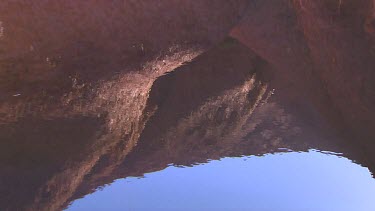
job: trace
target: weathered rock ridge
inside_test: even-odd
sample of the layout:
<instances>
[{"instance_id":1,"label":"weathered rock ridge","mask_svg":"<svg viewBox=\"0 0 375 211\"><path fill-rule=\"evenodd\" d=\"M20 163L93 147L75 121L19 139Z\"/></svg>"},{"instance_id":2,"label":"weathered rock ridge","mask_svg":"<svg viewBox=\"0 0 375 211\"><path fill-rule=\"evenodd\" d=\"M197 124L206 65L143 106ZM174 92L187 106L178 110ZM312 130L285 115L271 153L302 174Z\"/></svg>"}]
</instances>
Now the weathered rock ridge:
<instances>
[{"instance_id":1,"label":"weathered rock ridge","mask_svg":"<svg viewBox=\"0 0 375 211\"><path fill-rule=\"evenodd\" d=\"M369 133L374 126L375 87L374 82L375 9L373 0L320 0L316 1L300 0L224 0L213 1L205 0L199 2L166 0L150 1L117 0L109 2L102 0L90 2L76 1L56 1L38 0L34 1L14 0L4 0L0 4L0 98L3 102L12 100L14 95L31 95L36 92L43 92L55 94L61 90L74 86L77 80L87 83L100 80L107 80L120 72L141 71L148 62L157 60L162 61L164 57L188 49L197 49L201 52L215 45L229 34L242 42L274 67L278 80L290 82L289 92L304 89L295 94L308 95L318 108L331 102L332 108L320 108L322 112L339 122L346 122L346 130L351 129L363 139L373 139L375 134Z\"/></svg>"},{"instance_id":2,"label":"weathered rock ridge","mask_svg":"<svg viewBox=\"0 0 375 211\"><path fill-rule=\"evenodd\" d=\"M166 168L170 164L187 166L227 156L258 155L275 152L283 148L300 151L312 148L339 152L374 171L375 127L375 60L374 56L375 36L375 9L373 0L237 0L199 1L155 0L137 1L133 0L95 1L1 0L0 8L0 209L5 210L61 210L71 202L118 178L141 175ZM229 35L237 40L224 39Z\"/></svg>"},{"instance_id":3,"label":"weathered rock ridge","mask_svg":"<svg viewBox=\"0 0 375 211\"><path fill-rule=\"evenodd\" d=\"M0 158L1 179L0 192L0 206L5 210L61 210L74 200L92 192L99 187L112 182L116 179L131 176L141 176L146 173L164 169L171 164L189 166L228 156L259 155L287 150L304 151L311 148L330 151L338 151L364 165L371 167L371 160L363 156L361 148L339 139L335 132L313 108L298 98L280 93L272 88L280 83L274 83L265 72L273 68L269 64L239 42L230 39L169 73L158 76L126 73L111 81L104 81L96 89L83 87L79 91L67 93L72 97L68 104L64 104L65 112L61 112L61 102L66 102L66 94L62 95L61 101L52 101L42 96L34 96L40 100L18 99L29 101L30 110L8 110L9 114L0 128L1 149ZM45 110L35 111L41 104L46 104ZM95 97L85 96L86 92L90 93Z\"/></svg>"},{"instance_id":4,"label":"weathered rock ridge","mask_svg":"<svg viewBox=\"0 0 375 211\"><path fill-rule=\"evenodd\" d=\"M375 82L375 47L374 38L375 21L374 16L375 8L374 1L368 0L352 1L320 0L316 1L298 0L291 1L287 0L255 0L248 9L244 19L232 30L231 35L240 40L273 65L279 76L293 84L292 90L302 86L318 107L331 101L332 107L328 110L322 107L322 111L332 116L334 112L338 122L342 121L346 122L346 129L353 129L358 136L371 142L375 138L371 131L375 126Z\"/></svg>"}]
</instances>

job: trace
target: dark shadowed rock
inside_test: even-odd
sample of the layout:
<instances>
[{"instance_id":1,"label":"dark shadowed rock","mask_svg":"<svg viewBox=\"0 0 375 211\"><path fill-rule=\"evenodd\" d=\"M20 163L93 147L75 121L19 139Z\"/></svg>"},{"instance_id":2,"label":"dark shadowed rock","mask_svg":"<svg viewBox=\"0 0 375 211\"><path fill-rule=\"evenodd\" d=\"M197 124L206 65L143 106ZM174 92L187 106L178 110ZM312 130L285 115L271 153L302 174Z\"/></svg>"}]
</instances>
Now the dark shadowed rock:
<instances>
[{"instance_id":1,"label":"dark shadowed rock","mask_svg":"<svg viewBox=\"0 0 375 211\"><path fill-rule=\"evenodd\" d=\"M99 1L1 0L0 6L0 208L6 210L61 210L71 202L118 178L141 175L166 168L170 163L188 166L228 156L255 155L277 152L282 148L305 151L311 148L339 152L374 171L375 108L374 3L369 0L315 0L227 0L209 1L147 0L143 1L129 0ZM228 34L238 40L224 39Z\"/></svg>"}]
</instances>

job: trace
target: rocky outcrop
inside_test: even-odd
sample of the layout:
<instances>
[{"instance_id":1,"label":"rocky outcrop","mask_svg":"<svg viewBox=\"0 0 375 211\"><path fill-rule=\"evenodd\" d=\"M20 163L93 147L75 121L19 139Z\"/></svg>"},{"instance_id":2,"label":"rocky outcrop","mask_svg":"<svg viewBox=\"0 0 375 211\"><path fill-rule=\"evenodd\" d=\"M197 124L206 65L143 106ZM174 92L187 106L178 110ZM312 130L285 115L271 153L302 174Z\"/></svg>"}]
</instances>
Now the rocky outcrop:
<instances>
[{"instance_id":1,"label":"rocky outcrop","mask_svg":"<svg viewBox=\"0 0 375 211\"><path fill-rule=\"evenodd\" d=\"M198 2L184 1L111 1L80 2L76 1L47 1L41 0L30 2L21 0L13 1L5 0L0 3L0 100L7 101L20 94L29 95L36 92L44 92L50 95L75 85L73 80L79 80L86 84L100 80L106 80L121 72L140 71L146 63L174 53L176 49L206 49L218 43L231 31L231 35L245 44L264 59L275 67L273 71L279 81L288 81L289 85L282 87L294 95L308 94L322 112L337 122L346 121L346 130L352 129L356 135L374 138L373 134L368 132L374 127L374 77L374 3L370 0L351 1L347 0L321 0L312 2L305 0L260 0L202 1ZM332 103L332 108L320 106Z\"/></svg>"},{"instance_id":2,"label":"rocky outcrop","mask_svg":"<svg viewBox=\"0 0 375 211\"><path fill-rule=\"evenodd\" d=\"M233 40L227 40L217 47L199 56L195 59L177 68L172 72L157 76L128 73L113 81L107 81L94 90L82 88L81 93L90 92L92 96L85 99L85 94L75 96L65 108L71 112L51 114L39 114L35 116L20 115L3 124L0 133L2 150L0 162L1 174L1 206L6 210L60 210L73 201L116 179L131 176L141 176L146 173L164 169L171 164L189 166L228 156L257 155L290 150L303 151L312 148L331 151L343 151L342 143L313 109L296 109L292 107L298 103L293 96L279 95L274 88L273 80L262 74L273 67L244 46ZM170 63L172 58L164 59Z\"/></svg>"},{"instance_id":3,"label":"rocky outcrop","mask_svg":"<svg viewBox=\"0 0 375 211\"><path fill-rule=\"evenodd\" d=\"M136 143L145 123L152 113L145 113L144 111L150 90L156 78L190 60L200 52L196 49L181 51L176 51L173 55L164 57L161 61L152 61L145 65L143 69L135 72L118 74L112 79L95 83L84 83L72 77L72 86L62 90L54 95L38 92L27 95L18 96L11 100L2 103L0 107L0 121L1 129L0 136L3 154L1 161L5 169L2 181L3 193L8 193L1 198L1 205L17 206L9 209L20 209L27 206L32 210L55 210L72 195L77 187L101 158L109 153L113 148L120 147L122 151L118 153L119 159L127 154ZM13 192L9 185L18 184L20 179L11 175L18 174L42 179L42 185L39 180L33 181L22 179L30 182L23 192L26 196L19 196L18 191ZM45 198L59 198L55 204L45 202ZM34 171L23 171L26 166ZM17 203L7 202L18 199ZM69 158L71 153L76 155ZM19 154L24 158L18 159ZM71 146L75 150L68 150ZM27 202L21 199L32 200ZM51 151L47 152L51 146ZM49 132L43 133L44 130Z\"/></svg>"},{"instance_id":4,"label":"rocky outcrop","mask_svg":"<svg viewBox=\"0 0 375 211\"><path fill-rule=\"evenodd\" d=\"M375 59L373 38L374 2L367 0L358 1L342 0L321 0L317 1L297 0L293 1L285 0L272 0L260 1L255 0L244 19L232 30L231 35L240 40L273 65L277 71L277 75L281 77L283 81L289 80L292 86L288 91L292 92L299 86L306 90L301 93L309 94L317 107L332 119L336 119L336 123L342 121L346 122L345 130L354 130L356 135L371 142L375 138L370 129L375 127L375 95L374 76ZM326 104L331 101L333 107L321 106Z\"/></svg>"},{"instance_id":5,"label":"rocky outcrop","mask_svg":"<svg viewBox=\"0 0 375 211\"><path fill-rule=\"evenodd\" d=\"M77 75L87 80L96 80L110 76L120 71L134 71L152 59L169 54L175 48L190 47L208 48L222 40L238 20L248 4L247 0L224 0L212 1L204 0L199 2L171 0L148 0L140 2L135 0L116 0L109 2L105 0L90 2L70 0L62 1L37 0L32 2L25 0L5 0L0 2L0 89L15 92L27 92L30 87L37 87L43 83L58 90L62 86L66 85L60 78Z\"/></svg>"},{"instance_id":6,"label":"rocky outcrop","mask_svg":"<svg viewBox=\"0 0 375 211\"><path fill-rule=\"evenodd\" d=\"M369 0L315 0L269 0L169 1L98 1L93 2L71 1L44 1L2 0L0 6L0 205L4 210L60 210L72 201L120 177L139 176L145 173L163 169L172 163L178 165L191 165L227 156L256 155L275 152L282 148L297 150L318 149L343 152L354 160L374 169L373 145L375 120L374 101L374 4ZM346 142L337 138L336 128L346 137L359 137ZM228 33L243 44L230 39L220 42Z\"/></svg>"},{"instance_id":7,"label":"rocky outcrop","mask_svg":"<svg viewBox=\"0 0 375 211\"><path fill-rule=\"evenodd\" d=\"M128 154L136 145L149 119L158 108L158 103L150 103L150 94L154 100L158 98L155 94L154 81L167 72L176 68L199 54L197 50L178 52L174 56L165 57L161 62L157 61L151 62L140 71L120 74L111 80L107 80L96 84L82 84L78 81L74 82L73 90L67 88L66 93L54 95L54 101L44 95L37 94L27 97L20 96L10 103L2 104L3 117L1 122L3 130L1 134L4 153L3 166L7 168L4 172L2 181L5 181L2 193L8 192L7 196L2 197L2 205L6 204L5 209L19 209L40 210L57 210L67 203L87 176L93 174L97 177L112 175ZM195 61L204 68L212 66L209 72L229 70L226 74L219 76L221 83L207 85L205 89L195 89L195 95L202 95L197 103L206 99L209 95L241 83L257 58L249 50L229 40L216 50L202 58L202 62ZM32 181L24 179L30 189L24 192L24 196L15 203L7 203L7 201L18 198L15 185L19 179L10 176L14 174L28 175L19 166L27 166L35 171L30 173L30 178L37 178L40 174L44 180ZM71 157L69 152L63 150L59 153L39 152L49 146L55 146L54 142L60 143L55 147L68 149L72 147L80 151ZM84 138L79 132L81 128L88 133ZM35 149L39 157L28 150L29 147ZM49 160L48 167L44 165L43 159ZM232 82L224 83L225 79L233 78ZM61 135L59 135L59 122L61 122ZM217 59L223 61L213 66ZM44 129L52 133L41 133ZM18 154L13 154L16 150L21 157L17 159ZM194 71L195 78L200 74ZM25 161L21 154L26 154ZM53 134L58 135L53 139ZM209 81L211 75L207 75ZM186 77L188 83L190 77Z\"/></svg>"}]
</instances>

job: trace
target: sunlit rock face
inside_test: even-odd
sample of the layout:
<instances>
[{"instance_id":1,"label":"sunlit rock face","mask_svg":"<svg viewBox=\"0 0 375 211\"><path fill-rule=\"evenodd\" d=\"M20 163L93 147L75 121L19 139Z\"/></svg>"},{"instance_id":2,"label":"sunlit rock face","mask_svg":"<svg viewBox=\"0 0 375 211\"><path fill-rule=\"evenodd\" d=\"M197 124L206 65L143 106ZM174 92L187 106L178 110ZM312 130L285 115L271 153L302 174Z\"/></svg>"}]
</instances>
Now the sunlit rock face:
<instances>
[{"instance_id":1,"label":"sunlit rock face","mask_svg":"<svg viewBox=\"0 0 375 211\"><path fill-rule=\"evenodd\" d=\"M280 103L272 100L274 92L264 71L273 68L244 46L233 40L227 40L219 46L188 62L200 52L193 51L183 52L184 58L179 54L164 58L162 63L152 62L142 71L119 74L115 79L103 81L95 85L86 85L76 82L74 90L61 95L51 96L56 99L51 101L43 95L35 95L31 98L17 98L19 106L28 105L28 109L13 109L11 104L2 104L3 119L0 133L2 149L1 160L1 206L6 210L59 210L65 207L73 200L91 192L99 186L109 183L118 178L130 176L139 176L145 173L166 168L171 163L178 165L187 165L227 156L258 155L277 151L281 148L299 150L307 150L314 142L307 142L318 133L309 126L305 126L296 119L296 115L284 109ZM301 134L305 134L304 141L299 140Z\"/></svg>"},{"instance_id":2,"label":"sunlit rock face","mask_svg":"<svg viewBox=\"0 0 375 211\"><path fill-rule=\"evenodd\" d=\"M227 40L217 47L182 65L174 59L182 57L172 57L164 59L170 64L174 62L176 66L168 66L158 75L126 73L113 80L100 83L95 90L83 88L80 92L72 94L69 103L65 101L47 106L44 111L33 115L22 113L2 123L0 135L2 141L1 166L1 206L6 210L61 210L73 201L116 179L131 176L140 176L146 173L164 169L170 164L188 166L228 156L259 155L288 150L304 151L312 148L335 151L342 151L343 143L338 141L333 131L313 110L292 108L300 103L293 96L279 95L272 80L262 73L273 68L269 64L243 45L233 40ZM65 108L65 113L58 112L61 106ZM166 74L166 70L175 70ZM347 155L353 156L352 150Z\"/></svg>"},{"instance_id":3,"label":"sunlit rock face","mask_svg":"<svg viewBox=\"0 0 375 211\"><path fill-rule=\"evenodd\" d=\"M231 35L245 44L264 59L275 67L273 71L278 72L277 80L286 81L291 85L283 87L295 95L308 94L324 114L337 122L346 121L346 127L364 138L375 135L368 133L375 126L373 108L375 104L373 80L375 76L372 70L374 66L374 5L372 0L351 1L347 0L323 0L311 2L306 0L259 0L201 1L197 2L185 1L135 1L129 0L84 2L80 1L39 1L5 0L0 3L0 93L0 100L7 101L20 94L29 95L39 92L49 95L82 84L109 79L120 72L139 71L148 62L192 48L205 50L221 41L231 30ZM329 108L323 106L330 103L333 107Z\"/></svg>"},{"instance_id":4,"label":"sunlit rock face","mask_svg":"<svg viewBox=\"0 0 375 211\"><path fill-rule=\"evenodd\" d=\"M8 193L2 200L1 204L8 209L57 210L67 203L87 176L92 174L99 178L111 175L137 143L149 119L158 109L158 103L151 102L150 98L160 101L163 97L155 95L159 88L153 88L158 77L190 60L201 52L196 49L191 49L150 62L138 71L119 74L112 79L89 84L84 84L73 79L73 87L54 95L39 93L29 96L17 96L13 99L2 104L1 110L2 116L2 129L1 134L4 153L2 161L6 172L2 175L4 183L2 194ZM198 83L206 85L200 89L195 89L194 94L200 96L195 105L205 100L209 95L242 83L245 78L253 77L251 84L256 82L253 73L256 61L260 59L244 47L232 41L227 41L221 47L204 56L195 66L202 66L201 70L209 69L206 80ZM22 186L27 190L19 198L16 184L22 178L10 176L14 174L28 176L22 179L27 184ZM215 83L210 82L213 76L219 77ZM185 85L189 85L190 77L186 77ZM192 76L199 77L199 72L194 71ZM18 198L17 202L11 203L7 202ZM39 178L34 181L26 178ZM71 146L75 151L68 151ZM216 75L215 71L223 73ZM50 132L43 133L43 129ZM249 86L245 91L250 91ZM217 60L223 61L217 64ZM53 148L50 152L49 147Z\"/></svg>"},{"instance_id":5,"label":"sunlit rock face","mask_svg":"<svg viewBox=\"0 0 375 211\"><path fill-rule=\"evenodd\" d=\"M27 95L23 94L0 104L1 123L2 157L1 161L5 168L2 181L2 194L6 194L1 199L2 207L9 207L9 210L29 208L31 210L58 210L65 203L85 177L90 172L97 162L115 149L122 149L116 155L120 161L135 145L144 126L153 111L145 112L145 108L151 87L156 78L190 60L201 52L195 49L191 49L166 56L160 60L154 60L144 65L143 69L135 72L127 72L119 74L105 81L101 80L96 83L85 83L72 77L72 86L61 90L55 95L45 92L38 92ZM15 183L26 188L22 195L18 195L19 189ZM25 185L19 180L25 180ZM15 174L22 177L11 176Z\"/></svg>"},{"instance_id":6,"label":"sunlit rock face","mask_svg":"<svg viewBox=\"0 0 375 211\"><path fill-rule=\"evenodd\" d=\"M73 201L118 178L130 176L140 176L145 173L163 169L170 164L189 165L227 156L258 155L289 149L299 151L311 148L344 152L354 160L373 169L372 142L374 123L374 37L374 6L368 1L309 1L305 0L201 1L98 1L91 3L80 1L4 1L0 3L0 208L7 210L60 210ZM336 128L351 130L364 139L355 139L345 142L337 140ZM242 43L231 40L221 41L231 31L230 35ZM362 146L359 140L370 140Z\"/></svg>"},{"instance_id":7,"label":"sunlit rock face","mask_svg":"<svg viewBox=\"0 0 375 211\"><path fill-rule=\"evenodd\" d=\"M9 176L18 171L23 171L22 165L35 171L20 173L25 176L29 173L31 178L44 178L42 182L23 179L31 183L24 188L30 187L20 199L17 191L2 197L2 205L11 209L47 210L59 210L62 204L66 202L84 178L101 159L116 149L122 149L116 155L119 160L123 159L136 143L141 132L152 112L145 112L145 108L151 87L156 78L190 60L200 53L200 50L192 49L163 57L161 61L155 60L145 64L142 70L118 74L110 79L93 83L83 83L73 78L73 86L61 91L54 95L43 93L35 93L29 96L18 96L1 104L1 119L2 131L0 136L4 145L3 163L9 168L4 176L4 193L9 192L13 185L18 183L19 178ZM7 203L10 199L18 199L15 203ZM15 158L21 156L25 155L24 159ZM28 163L27 158L35 162ZM46 164L40 160L49 160ZM44 130L50 131L45 133L40 132ZM70 146L75 151L69 151ZM48 147L54 148L49 152ZM8 161L15 159L14 163ZM54 154L55 150L60 152Z\"/></svg>"},{"instance_id":8,"label":"sunlit rock face","mask_svg":"<svg viewBox=\"0 0 375 211\"><path fill-rule=\"evenodd\" d=\"M209 47L223 39L238 20L248 4L245 0L193 1L157 0L137 1L133 0L97 1L91 2L70 0L66 1L58 1L38 0L34 1L18 0L5 0L0 2L0 80L1 88L13 91L26 91L35 82L44 82L53 87L56 82L49 82L57 77L61 78L69 74L73 76L78 75L82 78L93 80L104 77L125 69L134 71L134 66L138 67L153 58L170 53L175 48L190 47L194 46L204 48ZM66 85L58 79L59 87Z\"/></svg>"},{"instance_id":9,"label":"sunlit rock face","mask_svg":"<svg viewBox=\"0 0 375 211\"><path fill-rule=\"evenodd\" d=\"M80 184L98 163L113 152L112 164L101 171L106 175L110 173L135 145L149 117L153 115L153 110L145 110L150 90L155 79L197 56L204 50L223 39L239 18L247 4L247 1L202 1L194 3L190 1L97 1L93 3L77 1L1 1L0 6L0 101L1 136L4 151L2 162L6 169L2 181L1 205L6 209L57 210L67 203ZM27 189L20 197L18 194L19 180L25 180L23 187ZM30 180L11 176L15 174L29 176ZM50 147L55 148L47 153L43 150ZM20 159L15 158L22 154L26 156ZM69 151L70 146L78 152ZM45 129L52 133L41 133Z\"/></svg>"}]
</instances>

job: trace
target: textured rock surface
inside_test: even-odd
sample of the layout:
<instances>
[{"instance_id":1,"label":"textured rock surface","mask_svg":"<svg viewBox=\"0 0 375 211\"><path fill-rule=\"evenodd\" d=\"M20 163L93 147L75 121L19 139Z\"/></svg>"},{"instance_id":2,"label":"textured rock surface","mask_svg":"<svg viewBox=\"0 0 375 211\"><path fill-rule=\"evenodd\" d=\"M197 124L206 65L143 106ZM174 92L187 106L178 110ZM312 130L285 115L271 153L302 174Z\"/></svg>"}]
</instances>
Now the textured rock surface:
<instances>
[{"instance_id":1,"label":"textured rock surface","mask_svg":"<svg viewBox=\"0 0 375 211\"><path fill-rule=\"evenodd\" d=\"M369 132L375 125L375 114L374 59L375 10L373 0L321 0L317 1L297 0L251 0L211 1L207 0L196 2L189 1L151 0L141 2L129 0L103 1L56 1L39 0L35 1L5 0L0 2L0 99L7 101L14 95L42 92L55 92L74 86L74 80L84 83L101 80L107 80L119 72L140 71L147 62L159 59L185 49L195 48L202 50L214 45L224 38L231 31L232 36L240 40L273 66L277 74L276 78L281 81L288 81L289 87L284 87L289 93L308 94L319 108L331 102L332 108L320 108L331 119L344 120L349 128L353 128L357 134L365 134L362 138L370 136Z\"/></svg>"},{"instance_id":2,"label":"textured rock surface","mask_svg":"<svg viewBox=\"0 0 375 211\"><path fill-rule=\"evenodd\" d=\"M356 135L361 134L362 138L372 141L375 137L371 131L375 126L375 56L374 33L374 2L370 0L351 1L347 0L321 0L317 1L297 0L293 1L285 0L255 0L248 10L248 14L232 32L232 36L240 40L273 65L282 79L291 83L290 93L298 87L306 89L304 93L308 93L318 107L331 103L333 107L322 106L321 111L332 117L338 122L346 121L346 128L354 128Z\"/></svg>"},{"instance_id":3,"label":"textured rock surface","mask_svg":"<svg viewBox=\"0 0 375 211\"><path fill-rule=\"evenodd\" d=\"M276 151L279 147L300 150L314 148L344 152L355 160L374 169L374 163L375 93L374 73L375 13L373 1L369 0L238 0L198 1L156 0L135 1L131 0L95 1L1 0L0 6L0 205L7 210L22 209L26 207L30 210L59 210L70 202L119 177L136 176L164 168L170 163L188 165L225 156L237 156L243 154L262 154ZM321 115L346 135L355 134L358 138L337 144L335 130L328 131ZM244 44L230 40L221 42L229 34ZM277 94L271 98L274 88Z\"/></svg>"},{"instance_id":4,"label":"textured rock surface","mask_svg":"<svg viewBox=\"0 0 375 211\"><path fill-rule=\"evenodd\" d=\"M131 0L117 0L111 1L103 0L87 1L65 0L38 0L34 1L20 0L5 0L0 2L0 85L2 90L7 89L18 91L24 86L29 87L30 83L51 80L55 78L78 74L83 78L96 80L109 74L126 69L129 71L134 66L138 67L152 58L168 54L170 50L183 46L195 46L207 48L223 39L238 20L248 4L247 0L219 0L215 1L205 0L196 2L185 0L147 0L143 1ZM48 84L53 87L53 82Z\"/></svg>"},{"instance_id":5,"label":"textured rock surface","mask_svg":"<svg viewBox=\"0 0 375 211\"><path fill-rule=\"evenodd\" d=\"M233 40L228 40L219 46L201 55L172 72L157 78L151 78L141 74L127 73L115 81L106 81L94 95L93 99L80 96L65 107L65 113L57 112L61 109L49 110L49 114L40 113L33 117L24 112L7 122L3 123L0 129L0 166L1 170L0 179L0 206L6 210L60 210L65 207L72 201L93 191L98 187L112 182L116 179L129 176L140 176L146 173L164 169L171 163L178 165L190 165L228 156L255 155L276 152L283 148L297 150L306 150L313 148L336 151L336 138L326 135L327 131L323 120L302 109L292 109L285 101L295 105L283 96L273 96L272 82L261 73L272 67L245 46ZM96 109L97 98L105 100ZM129 76L133 83L126 81ZM92 92L84 89L80 92Z\"/></svg>"}]
</instances>

